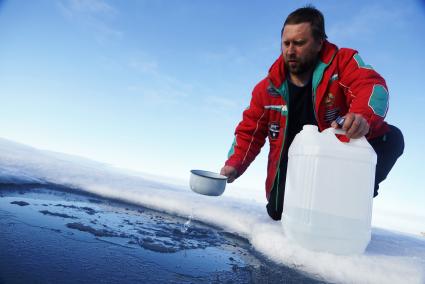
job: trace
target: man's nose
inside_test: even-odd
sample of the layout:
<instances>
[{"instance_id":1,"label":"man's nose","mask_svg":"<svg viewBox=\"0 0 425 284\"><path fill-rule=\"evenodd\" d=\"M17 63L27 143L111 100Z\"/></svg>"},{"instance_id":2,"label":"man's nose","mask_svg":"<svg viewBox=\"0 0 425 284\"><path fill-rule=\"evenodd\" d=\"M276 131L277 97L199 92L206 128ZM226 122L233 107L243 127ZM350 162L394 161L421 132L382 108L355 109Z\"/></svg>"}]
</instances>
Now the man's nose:
<instances>
[{"instance_id":1,"label":"man's nose","mask_svg":"<svg viewBox=\"0 0 425 284\"><path fill-rule=\"evenodd\" d=\"M293 44L291 43L286 47L286 51L288 55L292 55L295 54L295 49Z\"/></svg>"}]
</instances>

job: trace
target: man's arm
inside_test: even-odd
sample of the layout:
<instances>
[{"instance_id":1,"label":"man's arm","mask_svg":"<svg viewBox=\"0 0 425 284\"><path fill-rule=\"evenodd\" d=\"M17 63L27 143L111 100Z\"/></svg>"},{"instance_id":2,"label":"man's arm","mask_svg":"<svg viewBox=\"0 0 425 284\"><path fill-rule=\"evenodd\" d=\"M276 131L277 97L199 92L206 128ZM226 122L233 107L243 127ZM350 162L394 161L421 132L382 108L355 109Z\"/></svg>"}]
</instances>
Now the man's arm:
<instances>
[{"instance_id":1,"label":"man's arm","mask_svg":"<svg viewBox=\"0 0 425 284\"><path fill-rule=\"evenodd\" d=\"M348 138L358 138L365 135L371 136L375 130L383 124L388 108L389 100L389 96L385 80L369 65L365 64L357 52L346 49L340 49L345 54L339 62L340 78L340 85L344 88L349 106L349 110L345 117L345 121L342 128L347 131ZM336 127L335 122L331 126Z\"/></svg>"},{"instance_id":2,"label":"man's arm","mask_svg":"<svg viewBox=\"0 0 425 284\"><path fill-rule=\"evenodd\" d=\"M268 84L267 80L263 80L254 88L249 106L243 113L243 119L238 125L235 131L235 138L228 155L228 159L225 163L225 165L221 170L221 174L229 177L228 182L231 182L243 173L258 154L265 142L267 135L267 123L268 115L267 111L264 107L263 98L263 93L265 91Z\"/></svg>"}]
</instances>

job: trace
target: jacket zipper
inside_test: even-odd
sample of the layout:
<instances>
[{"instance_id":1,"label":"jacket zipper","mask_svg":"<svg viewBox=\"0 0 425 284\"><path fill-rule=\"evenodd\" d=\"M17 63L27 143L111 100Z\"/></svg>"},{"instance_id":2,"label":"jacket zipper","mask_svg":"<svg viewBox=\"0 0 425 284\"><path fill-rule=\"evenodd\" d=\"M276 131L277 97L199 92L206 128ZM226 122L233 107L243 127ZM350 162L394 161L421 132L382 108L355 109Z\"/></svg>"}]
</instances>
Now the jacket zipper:
<instances>
[{"instance_id":1,"label":"jacket zipper","mask_svg":"<svg viewBox=\"0 0 425 284\"><path fill-rule=\"evenodd\" d=\"M278 90L278 91L286 102L287 111L285 127L284 135L281 147L280 152L278 163L272 186L271 185L270 194L273 189L276 183L276 177L277 179L277 183L275 199L275 208L277 211L278 205L278 198L280 182L280 170L281 158L284 147L286 143L286 138L287 130L289 119L289 96L287 83L286 79L284 83L285 85L285 89L288 94L288 99L285 98L282 93Z\"/></svg>"}]
</instances>

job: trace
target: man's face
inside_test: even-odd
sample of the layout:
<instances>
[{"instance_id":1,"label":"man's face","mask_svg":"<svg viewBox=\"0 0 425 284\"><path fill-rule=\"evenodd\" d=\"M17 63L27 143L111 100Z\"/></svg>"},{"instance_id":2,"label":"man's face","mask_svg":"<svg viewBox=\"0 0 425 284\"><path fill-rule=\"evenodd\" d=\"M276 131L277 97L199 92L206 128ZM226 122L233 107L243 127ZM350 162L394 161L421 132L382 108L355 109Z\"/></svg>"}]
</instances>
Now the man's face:
<instances>
[{"instance_id":1,"label":"man's face","mask_svg":"<svg viewBox=\"0 0 425 284\"><path fill-rule=\"evenodd\" d=\"M282 36L282 51L286 69L292 74L299 75L309 71L315 66L323 41L316 41L312 34L310 23L302 23L298 24L287 24L284 28Z\"/></svg>"}]
</instances>

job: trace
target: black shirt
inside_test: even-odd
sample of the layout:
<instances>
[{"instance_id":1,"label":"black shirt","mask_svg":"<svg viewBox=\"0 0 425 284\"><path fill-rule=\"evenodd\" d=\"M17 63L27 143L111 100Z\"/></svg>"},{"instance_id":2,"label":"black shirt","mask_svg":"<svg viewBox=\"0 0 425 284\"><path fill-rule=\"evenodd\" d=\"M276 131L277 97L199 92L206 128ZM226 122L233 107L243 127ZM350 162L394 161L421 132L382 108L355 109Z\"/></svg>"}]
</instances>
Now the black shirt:
<instances>
[{"instance_id":1,"label":"black shirt","mask_svg":"<svg viewBox=\"0 0 425 284\"><path fill-rule=\"evenodd\" d=\"M317 125L317 122L315 117L313 108L312 87L312 80L310 79L309 83L302 87L298 87L288 80L289 94L288 117L287 123L286 144L286 153L295 136L302 130L304 125L308 124Z\"/></svg>"},{"instance_id":2,"label":"black shirt","mask_svg":"<svg viewBox=\"0 0 425 284\"><path fill-rule=\"evenodd\" d=\"M282 210L283 203L274 208L277 200L283 200L284 197L286 173L288 164L288 151L291 144L296 135L301 131L304 125L308 124L317 125L317 122L314 113L312 91L312 81L310 80L308 84L302 87L299 87L295 85L288 80L289 94L289 102L287 102L288 112L285 147L281 157L279 181L278 182L278 188L273 188L270 198L274 202L268 204L268 210L275 210L277 212Z\"/></svg>"}]
</instances>

